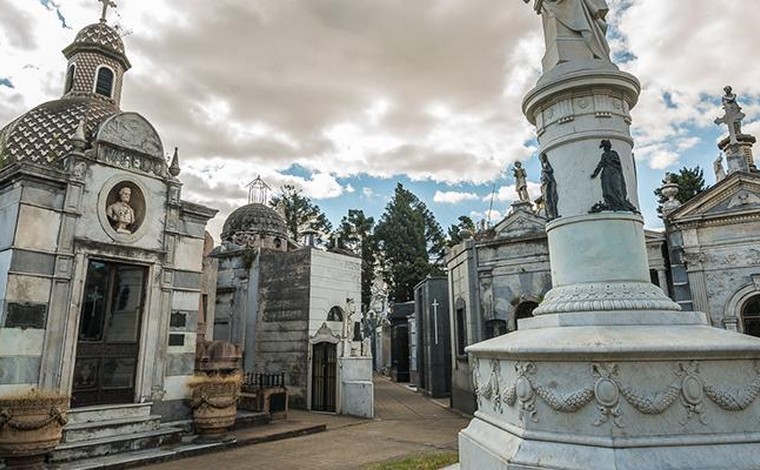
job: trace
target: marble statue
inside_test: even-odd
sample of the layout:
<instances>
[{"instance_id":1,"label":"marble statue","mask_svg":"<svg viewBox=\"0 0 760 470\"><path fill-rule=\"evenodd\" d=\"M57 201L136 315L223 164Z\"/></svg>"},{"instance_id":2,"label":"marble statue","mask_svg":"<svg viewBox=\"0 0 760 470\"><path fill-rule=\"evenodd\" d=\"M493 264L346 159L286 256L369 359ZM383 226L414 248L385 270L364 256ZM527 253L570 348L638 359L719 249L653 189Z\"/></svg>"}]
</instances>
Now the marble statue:
<instances>
[{"instance_id":1,"label":"marble statue","mask_svg":"<svg viewBox=\"0 0 760 470\"><path fill-rule=\"evenodd\" d=\"M527 189L527 175L525 170L522 166L520 161L514 163L513 173L515 180L516 191L520 202L529 202L530 198Z\"/></svg>"},{"instance_id":2,"label":"marble statue","mask_svg":"<svg viewBox=\"0 0 760 470\"><path fill-rule=\"evenodd\" d=\"M627 198L627 189L623 170L619 154L612 149L611 142L606 139L602 139L600 146L603 150L600 161L591 176L592 179L596 178L601 172L601 181L603 197L603 203L597 203L592 210L592 212L599 212L603 210L620 211L627 211L638 213L638 211Z\"/></svg>"},{"instance_id":3,"label":"marble statue","mask_svg":"<svg viewBox=\"0 0 760 470\"><path fill-rule=\"evenodd\" d=\"M726 173L722 164L723 157L720 153L713 163L716 183L722 181L726 177Z\"/></svg>"},{"instance_id":4,"label":"marble statue","mask_svg":"<svg viewBox=\"0 0 760 470\"><path fill-rule=\"evenodd\" d=\"M546 215L548 220L552 220L559 217L557 208L558 202L557 185L555 180L553 167L551 165L546 154L542 153L539 158L541 163L541 182L542 200Z\"/></svg>"},{"instance_id":5,"label":"marble statue","mask_svg":"<svg viewBox=\"0 0 760 470\"><path fill-rule=\"evenodd\" d=\"M556 50L562 36L576 36L582 38L588 53L584 56L576 56L568 48L564 53L560 51L556 62L562 62L586 58L591 58L609 61L610 49L606 39L607 25L606 18L609 8L605 0L534 0L534 10L544 18L546 47L547 51ZM546 28L547 21L553 18L559 23L556 28ZM532 0L524 0L526 4Z\"/></svg>"},{"instance_id":6,"label":"marble statue","mask_svg":"<svg viewBox=\"0 0 760 470\"><path fill-rule=\"evenodd\" d=\"M130 234L132 233L128 226L132 225L135 220L135 216L133 208L129 204L131 197L131 189L125 185L118 192L119 196L119 200L108 206L106 210L106 214L113 226L116 232L122 234Z\"/></svg>"},{"instance_id":7,"label":"marble statue","mask_svg":"<svg viewBox=\"0 0 760 470\"><path fill-rule=\"evenodd\" d=\"M737 102L736 94L733 93L731 85L724 87L724 95L721 99L725 115L714 120L715 124L723 124L727 125L729 132L730 143L735 144L738 142L737 137L742 133L741 128L742 121L746 116Z\"/></svg>"}]
</instances>

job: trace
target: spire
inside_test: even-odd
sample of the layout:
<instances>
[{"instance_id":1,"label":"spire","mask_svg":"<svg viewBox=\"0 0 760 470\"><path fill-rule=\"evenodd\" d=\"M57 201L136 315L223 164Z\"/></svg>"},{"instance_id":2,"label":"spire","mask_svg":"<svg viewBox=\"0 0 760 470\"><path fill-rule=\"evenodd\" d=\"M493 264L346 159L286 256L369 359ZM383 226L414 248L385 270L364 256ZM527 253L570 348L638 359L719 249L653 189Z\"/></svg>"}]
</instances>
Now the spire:
<instances>
[{"instance_id":1,"label":"spire","mask_svg":"<svg viewBox=\"0 0 760 470\"><path fill-rule=\"evenodd\" d=\"M168 170L170 175L176 178L180 174L181 170L179 164L178 147L175 147L173 156Z\"/></svg>"}]
</instances>

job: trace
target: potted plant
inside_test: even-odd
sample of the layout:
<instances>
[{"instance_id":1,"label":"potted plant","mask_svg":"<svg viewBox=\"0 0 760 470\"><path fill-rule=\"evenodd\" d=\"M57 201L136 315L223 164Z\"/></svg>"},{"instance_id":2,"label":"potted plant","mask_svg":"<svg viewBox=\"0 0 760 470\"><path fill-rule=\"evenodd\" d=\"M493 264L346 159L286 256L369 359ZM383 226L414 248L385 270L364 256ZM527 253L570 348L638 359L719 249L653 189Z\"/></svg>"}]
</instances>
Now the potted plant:
<instances>
[{"instance_id":1,"label":"potted plant","mask_svg":"<svg viewBox=\"0 0 760 470\"><path fill-rule=\"evenodd\" d=\"M62 428L67 422L67 415L70 397L59 392L31 390L27 392L10 395L0 396L0 456L4 458L7 468L43 468L46 455L58 445L62 437Z\"/></svg>"},{"instance_id":2,"label":"potted plant","mask_svg":"<svg viewBox=\"0 0 760 470\"><path fill-rule=\"evenodd\" d=\"M224 438L228 430L235 424L239 396L243 379L240 373L230 374L198 374L191 378L187 385L191 389L190 400L190 407L193 413L193 422L196 433L204 440L218 440Z\"/></svg>"}]
</instances>

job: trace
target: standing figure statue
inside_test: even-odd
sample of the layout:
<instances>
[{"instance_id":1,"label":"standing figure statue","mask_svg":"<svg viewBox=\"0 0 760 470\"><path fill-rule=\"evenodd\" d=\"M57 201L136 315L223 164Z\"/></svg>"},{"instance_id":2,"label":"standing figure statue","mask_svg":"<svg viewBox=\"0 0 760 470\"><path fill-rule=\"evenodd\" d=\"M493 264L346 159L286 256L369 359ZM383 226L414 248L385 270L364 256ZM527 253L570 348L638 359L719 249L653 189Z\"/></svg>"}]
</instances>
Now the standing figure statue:
<instances>
[{"instance_id":1,"label":"standing figure statue","mask_svg":"<svg viewBox=\"0 0 760 470\"><path fill-rule=\"evenodd\" d=\"M722 162L723 157L720 153L713 163L716 183L722 181L726 177L726 173L723 167Z\"/></svg>"},{"instance_id":2,"label":"standing figure statue","mask_svg":"<svg viewBox=\"0 0 760 470\"><path fill-rule=\"evenodd\" d=\"M554 50L559 57L555 58L557 63L587 58L599 59L609 61L610 49L606 37L607 27L606 16L609 10L606 0L534 0L534 10L543 17L547 53ZM572 37L574 36L582 38L588 53L583 57L577 55L578 50L568 43L563 53L563 48L559 43L563 37ZM547 28L547 22L554 18L559 23L555 27ZM528 3L532 0L523 0Z\"/></svg>"},{"instance_id":3,"label":"standing figure statue","mask_svg":"<svg viewBox=\"0 0 760 470\"><path fill-rule=\"evenodd\" d=\"M516 191L520 202L529 202L530 198L527 189L527 175L525 170L522 166L521 162L514 162L513 174L515 178Z\"/></svg>"},{"instance_id":4,"label":"standing figure statue","mask_svg":"<svg viewBox=\"0 0 760 470\"><path fill-rule=\"evenodd\" d=\"M715 119L714 121L717 125L724 124L728 127L730 141L733 145L738 142L737 138L742 132L741 127L742 121L746 116L743 112L737 101L737 96L733 92L731 86L724 86L724 95L721 99L723 108L725 113L724 116Z\"/></svg>"},{"instance_id":5,"label":"standing figure statue","mask_svg":"<svg viewBox=\"0 0 760 470\"><path fill-rule=\"evenodd\" d=\"M602 187L603 201L594 205L590 212L600 212L604 210L615 211L625 211L639 213L638 209L627 199L627 191L625 179L619 154L612 149L610 140L602 139L600 146L603 150L600 161L591 176L592 179L597 177L601 171L601 183Z\"/></svg>"},{"instance_id":6,"label":"standing figure statue","mask_svg":"<svg viewBox=\"0 0 760 470\"><path fill-rule=\"evenodd\" d=\"M119 200L110 205L106 209L106 214L116 232L122 234L131 234L132 232L128 227L132 225L135 221L135 215L133 210L129 203L131 198L131 190L128 186L124 186L118 190Z\"/></svg>"},{"instance_id":7,"label":"standing figure statue","mask_svg":"<svg viewBox=\"0 0 760 470\"><path fill-rule=\"evenodd\" d=\"M559 217L558 210L558 197L556 181L554 175L554 171L548 159L547 153L542 153L539 158L541 163L541 188L543 203L548 221Z\"/></svg>"}]
</instances>

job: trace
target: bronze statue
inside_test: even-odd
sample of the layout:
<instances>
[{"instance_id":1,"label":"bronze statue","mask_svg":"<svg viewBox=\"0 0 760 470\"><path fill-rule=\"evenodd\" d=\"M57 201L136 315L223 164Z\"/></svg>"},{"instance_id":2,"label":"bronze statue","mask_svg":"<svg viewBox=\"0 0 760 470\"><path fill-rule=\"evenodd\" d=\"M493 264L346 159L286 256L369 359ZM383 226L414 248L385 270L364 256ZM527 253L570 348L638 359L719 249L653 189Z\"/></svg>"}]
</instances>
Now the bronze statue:
<instances>
[{"instance_id":1,"label":"bronze statue","mask_svg":"<svg viewBox=\"0 0 760 470\"><path fill-rule=\"evenodd\" d=\"M554 171L548 159L547 153L542 153L539 158L541 163L541 187L543 204L548 221L559 217L558 210L558 200L557 185L554 176Z\"/></svg>"},{"instance_id":2,"label":"bronze statue","mask_svg":"<svg viewBox=\"0 0 760 470\"><path fill-rule=\"evenodd\" d=\"M603 202L596 203L591 211L592 213L606 210L611 211L622 211L639 213L638 209L628 200L626 184L621 162L619 154L612 149L610 140L604 139L601 142L600 147L604 150L599 163L591 176L592 179L597 177L601 173L601 179L603 198Z\"/></svg>"}]
</instances>

